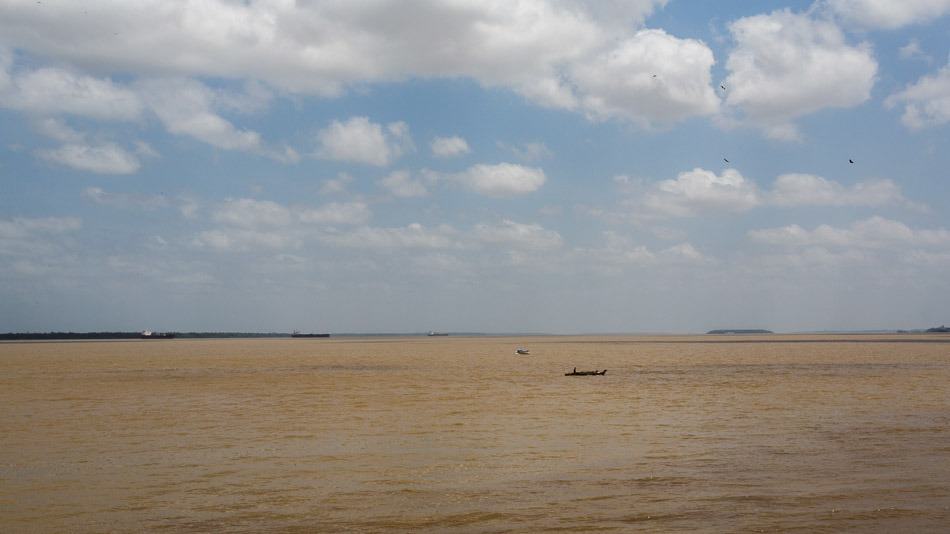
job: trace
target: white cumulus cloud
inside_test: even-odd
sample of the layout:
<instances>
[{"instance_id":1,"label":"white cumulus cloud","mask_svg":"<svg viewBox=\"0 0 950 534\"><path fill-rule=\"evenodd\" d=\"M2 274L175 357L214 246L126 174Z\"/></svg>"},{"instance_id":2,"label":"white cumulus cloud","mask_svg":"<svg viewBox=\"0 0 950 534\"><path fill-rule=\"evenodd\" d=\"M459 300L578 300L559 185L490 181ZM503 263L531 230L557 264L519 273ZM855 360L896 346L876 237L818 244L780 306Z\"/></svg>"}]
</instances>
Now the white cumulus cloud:
<instances>
[{"instance_id":1,"label":"white cumulus cloud","mask_svg":"<svg viewBox=\"0 0 950 534\"><path fill-rule=\"evenodd\" d=\"M508 163L482 164L475 165L460 173L453 175L452 179L471 190L484 195L494 197L506 197L530 193L538 190L547 181L543 169Z\"/></svg>"},{"instance_id":2,"label":"white cumulus cloud","mask_svg":"<svg viewBox=\"0 0 950 534\"><path fill-rule=\"evenodd\" d=\"M850 45L841 30L832 22L784 10L768 14L742 18L729 25L736 45L728 57L726 66L729 72L724 84L727 88L726 104L740 110L746 119L774 138L789 140L800 137L794 122L798 117L828 108L849 108L868 100L877 72L877 64L868 44Z\"/></svg>"},{"instance_id":3,"label":"white cumulus cloud","mask_svg":"<svg viewBox=\"0 0 950 534\"><path fill-rule=\"evenodd\" d=\"M642 216L664 216L685 217L692 216L705 212L743 212L761 204L761 198L755 183L745 178L735 169L726 169L719 175L712 171L700 168L695 169L680 173L677 178L661 181L654 185L634 207L643 210Z\"/></svg>"},{"instance_id":4,"label":"white cumulus cloud","mask_svg":"<svg viewBox=\"0 0 950 534\"><path fill-rule=\"evenodd\" d=\"M33 70L26 69L11 73L12 57L7 53L7 59L0 61L0 79L6 79L6 83L0 83L0 106L24 112L46 116L50 115L67 114L103 120L133 120L139 117L143 109L141 101L134 92L107 79L101 79L60 68L41 68Z\"/></svg>"},{"instance_id":5,"label":"white cumulus cloud","mask_svg":"<svg viewBox=\"0 0 950 534\"><path fill-rule=\"evenodd\" d=\"M901 118L904 125L913 130L943 125L950 122L950 63L935 74L923 77L913 84L902 91L887 98L885 104L890 107L903 104L904 112Z\"/></svg>"},{"instance_id":6,"label":"white cumulus cloud","mask_svg":"<svg viewBox=\"0 0 950 534\"><path fill-rule=\"evenodd\" d=\"M0 3L0 44L70 65L95 65L98 70L146 78L158 76L234 80L258 80L283 92L335 96L354 86L419 78L469 78L486 87L507 88L540 105L581 110L595 116L632 119L639 123L662 122L714 112L717 103L708 83L712 54L701 41L675 38L658 29L640 32L645 18L668 0L597 1L577 0L465 0L452 2L383 0L368 2L316 2L207 0L200 2L147 0L131 3L90 1L40 9L31 3ZM641 69L650 69L665 76L658 85L641 85ZM623 90L615 90L608 82L610 76L622 80Z\"/></svg>"},{"instance_id":7,"label":"white cumulus cloud","mask_svg":"<svg viewBox=\"0 0 950 534\"><path fill-rule=\"evenodd\" d=\"M656 122L665 123L674 122L688 117L714 114L718 110L719 100L712 88L710 69L715 62L712 51L701 41L677 38L657 29L643 30L590 60L579 64L573 69L574 81L579 89L583 110L597 119L620 117L646 125Z\"/></svg>"},{"instance_id":8,"label":"white cumulus cloud","mask_svg":"<svg viewBox=\"0 0 950 534\"><path fill-rule=\"evenodd\" d=\"M326 159L359 163L377 166L386 166L412 147L407 125L402 122L394 122L385 126L372 122L366 117L351 117L346 122L333 121L317 134L318 143L317 156Z\"/></svg>"}]
</instances>

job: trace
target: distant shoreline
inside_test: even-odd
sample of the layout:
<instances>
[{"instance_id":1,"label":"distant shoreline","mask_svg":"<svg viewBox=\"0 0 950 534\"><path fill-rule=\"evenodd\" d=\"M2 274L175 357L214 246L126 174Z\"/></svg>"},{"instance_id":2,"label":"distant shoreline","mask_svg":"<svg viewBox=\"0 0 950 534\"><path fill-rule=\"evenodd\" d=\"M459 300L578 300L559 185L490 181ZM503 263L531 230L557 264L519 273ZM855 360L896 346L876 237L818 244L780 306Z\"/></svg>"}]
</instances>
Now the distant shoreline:
<instances>
[{"instance_id":1,"label":"distant shoreline","mask_svg":"<svg viewBox=\"0 0 950 534\"><path fill-rule=\"evenodd\" d=\"M316 335L310 334L294 337L293 332L186 332L168 331L167 333L174 334L174 339L220 339L243 338L278 338L301 339L320 339L344 337L426 337L430 335L426 332L410 333L337 333ZM125 340L140 339L142 332L111 331L102 332L40 332L0 333L0 341L85 340ZM457 337L476 336L509 335L540 336L549 334L531 333L491 334L468 332L441 334L438 337L451 336Z\"/></svg>"},{"instance_id":2,"label":"distant shoreline","mask_svg":"<svg viewBox=\"0 0 950 534\"><path fill-rule=\"evenodd\" d=\"M914 330L837 331L821 331L776 333L768 331L734 330L722 330L703 333L621 333L617 332L609 333L556 334L533 332L488 333L478 332L462 332L443 334L439 338L450 337L608 337L612 336L633 337L686 337L715 336L721 339L710 339L676 340L677 343L701 343L804 342L812 340L794 339L781 339L781 336L832 336L836 335L865 336L880 335L899 336L888 340L909 342L914 340L905 336L948 333L945 327ZM40 332L0 333L0 341L49 341L72 340L137 340L141 338L141 332L109 331L111 332ZM291 332L173 332L175 339L242 339L279 338L294 339ZM327 334L331 338L432 337L426 331L414 333L339 333ZM328 339L315 336L302 339ZM728 339L733 337L750 339ZM861 341L856 339L839 341ZM654 342L675 342L673 341L650 341Z\"/></svg>"},{"instance_id":3,"label":"distant shoreline","mask_svg":"<svg viewBox=\"0 0 950 534\"><path fill-rule=\"evenodd\" d=\"M37 332L0 334L0 340L106 340L141 339L141 332L48 332L44 333ZM233 332L175 332L175 339L228 338L274 338L291 337L291 333L255 333Z\"/></svg>"}]
</instances>

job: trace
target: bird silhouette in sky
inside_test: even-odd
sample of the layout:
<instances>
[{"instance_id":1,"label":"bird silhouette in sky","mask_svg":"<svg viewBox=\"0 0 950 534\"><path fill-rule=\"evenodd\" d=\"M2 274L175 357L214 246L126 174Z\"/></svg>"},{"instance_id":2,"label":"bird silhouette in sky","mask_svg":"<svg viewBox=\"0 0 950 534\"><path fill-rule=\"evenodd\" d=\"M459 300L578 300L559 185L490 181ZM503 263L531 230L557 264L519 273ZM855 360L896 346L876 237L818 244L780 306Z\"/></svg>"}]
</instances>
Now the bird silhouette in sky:
<instances>
[{"instance_id":1,"label":"bird silhouette in sky","mask_svg":"<svg viewBox=\"0 0 950 534\"><path fill-rule=\"evenodd\" d=\"M721 88L724 92L726 89L724 85L720 85Z\"/></svg>"},{"instance_id":2,"label":"bird silhouette in sky","mask_svg":"<svg viewBox=\"0 0 950 534\"><path fill-rule=\"evenodd\" d=\"M854 163L853 159L849 159L849 163L851 164L855 164Z\"/></svg>"},{"instance_id":3,"label":"bird silhouette in sky","mask_svg":"<svg viewBox=\"0 0 950 534\"><path fill-rule=\"evenodd\" d=\"M723 161L727 163L730 163L728 159L724 158L723 157Z\"/></svg>"}]
</instances>

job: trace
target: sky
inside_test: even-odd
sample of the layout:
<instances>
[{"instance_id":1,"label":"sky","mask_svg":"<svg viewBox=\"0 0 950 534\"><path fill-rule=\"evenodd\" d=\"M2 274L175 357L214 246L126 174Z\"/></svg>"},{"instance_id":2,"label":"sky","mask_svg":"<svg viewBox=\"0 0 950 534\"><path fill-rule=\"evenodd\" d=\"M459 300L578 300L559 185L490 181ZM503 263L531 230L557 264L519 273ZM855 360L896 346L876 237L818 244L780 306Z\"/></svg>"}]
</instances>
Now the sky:
<instances>
[{"instance_id":1,"label":"sky","mask_svg":"<svg viewBox=\"0 0 950 534\"><path fill-rule=\"evenodd\" d=\"M691 333L717 328L764 328L779 331L927 328L950 320L950 0L689 1L685 0L113 0L0 0L0 331L209 331L400 332Z\"/></svg>"}]
</instances>

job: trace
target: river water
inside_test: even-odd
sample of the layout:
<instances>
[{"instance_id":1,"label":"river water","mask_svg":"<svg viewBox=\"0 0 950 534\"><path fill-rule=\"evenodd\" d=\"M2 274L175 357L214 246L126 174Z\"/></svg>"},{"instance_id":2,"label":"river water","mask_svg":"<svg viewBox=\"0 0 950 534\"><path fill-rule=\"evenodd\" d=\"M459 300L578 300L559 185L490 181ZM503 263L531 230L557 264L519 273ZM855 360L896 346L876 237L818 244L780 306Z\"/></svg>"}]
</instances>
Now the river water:
<instances>
[{"instance_id":1,"label":"river water","mask_svg":"<svg viewBox=\"0 0 950 534\"><path fill-rule=\"evenodd\" d=\"M89 342L0 343L0 532L200 531L399 532L683 531L941 532L950 526L950 336L811 336L759 337L486 337L176 340ZM605 376L563 376L575 367L579 370L609 369ZM528 346L531 355L514 355L517 346Z\"/></svg>"}]
</instances>

